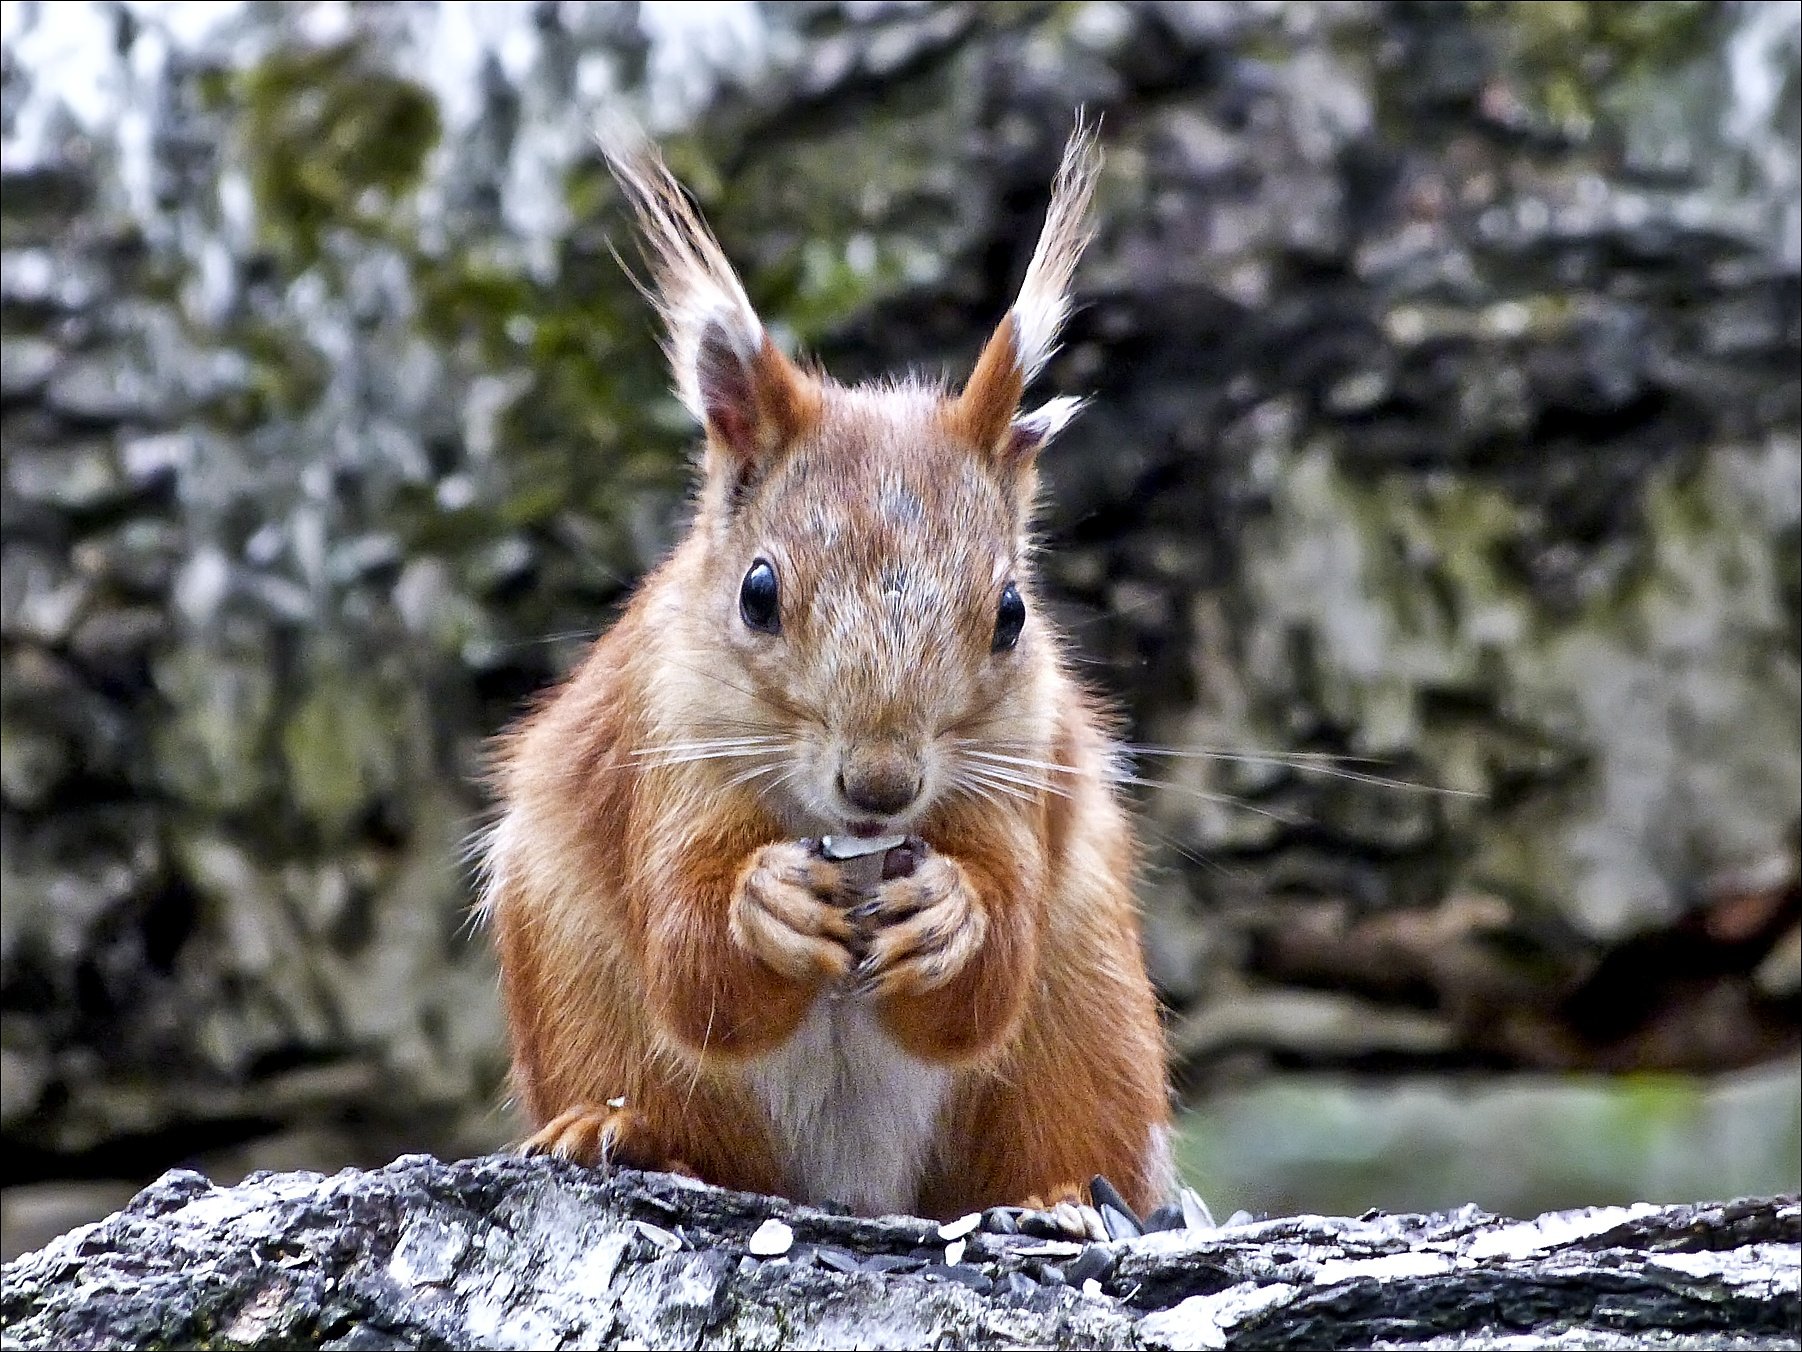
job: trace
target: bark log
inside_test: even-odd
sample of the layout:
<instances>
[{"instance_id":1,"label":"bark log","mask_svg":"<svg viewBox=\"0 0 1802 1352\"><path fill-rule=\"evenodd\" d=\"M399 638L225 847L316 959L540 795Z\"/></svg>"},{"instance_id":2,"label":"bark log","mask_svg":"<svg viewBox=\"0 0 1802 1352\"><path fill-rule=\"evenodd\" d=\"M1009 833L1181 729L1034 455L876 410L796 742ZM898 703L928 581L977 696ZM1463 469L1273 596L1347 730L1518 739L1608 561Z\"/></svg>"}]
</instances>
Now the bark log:
<instances>
[{"instance_id":1,"label":"bark log","mask_svg":"<svg viewBox=\"0 0 1802 1352\"><path fill-rule=\"evenodd\" d=\"M0 1142L4 1255L98 1215L177 1161L222 1174L485 1152L522 1126L490 1111L506 1060L487 943L455 940L471 897L457 851L477 820L484 741L571 664L682 521L695 430L671 397L650 314L608 248L634 254L588 129L602 115L690 108L668 146L769 322L839 378L913 370L961 379L1021 281L1075 106L1101 119L1108 160L1066 343L1034 393L1094 396L1045 456L1044 598L1066 618L1086 677L1124 709L1138 758L1147 954L1174 1023L1180 1084L1197 1093L1269 1068L1712 1072L1794 1059L1802 1032L1802 698L1802 272L1797 230L1802 32L1793 5L1167 3L754 6L767 62L717 79L640 5L119 6L13 6L0 43ZM1479 795L1424 794L1371 782L1370 770ZM1791 1115L1737 1133L1794 1141ZM1321 757L1381 756L1335 779Z\"/></svg>"},{"instance_id":2,"label":"bark log","mask_svg":"<svg viewBox=\"0 0 1802 1352\"><path fill-rule=\"evenodd\" d=\"M1469 1207L1436 1216L1292 1217L1083 1245L994 1231L989 1224L948 1242L933 1222L910 1218L859 1219L631 1170L606 1177L556 1161L494 1156L451 1164L412 1155L374 1172L263 1174L224 1189L189 1171L171 1171L120 1211L4 1268L3 1347L191 1346L360 1348L626 1346L653 1347L1017 1347L1766 1348L1802 1337L1798 1276L1802 1207L1796 1195L1728 1203L1593 1209L1512 1222ZM762 1242L786 1225L790 1246Z\"/></svg>"}]
</instances>

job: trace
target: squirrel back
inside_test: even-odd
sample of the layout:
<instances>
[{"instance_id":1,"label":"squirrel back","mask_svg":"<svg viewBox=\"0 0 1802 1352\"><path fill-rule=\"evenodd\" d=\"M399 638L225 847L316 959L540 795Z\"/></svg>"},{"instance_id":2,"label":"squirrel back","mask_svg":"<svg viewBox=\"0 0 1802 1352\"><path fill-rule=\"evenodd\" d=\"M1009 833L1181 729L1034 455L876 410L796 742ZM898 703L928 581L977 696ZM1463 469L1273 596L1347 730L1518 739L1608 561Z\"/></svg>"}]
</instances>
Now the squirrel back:
<instances>
[{"instance_id":1,"label":"squirrel back","mask_svg":"<svg viewBox=\"0 0 1802 1352\"><path fill-rule=\"evenodd\" d=\"M795 365L772 342L715 241L653 151L637 143L608 149L644 234L679 394L706 430L697 514L686 535L578 668L503 740L485 900L500 954L518 1097L537 1130L527 1145L591 1162L683 1169L714 1182L877 1211L954 1215L981 1206L1074 1195L1103 1173L1137 1206L1157 1202L1171 1185L1163 1043L1131 895L1134 843L1113 787L1101 715L1071 676L1032 579L1030 532L1038 453L1080 407L1067 397L1021 412L1022 393L1055 349L1099 156L1081 125L1064 153L1048 217L1018 298L959 393L913 381L846 387Z\"/></svg>"}]
</instances>

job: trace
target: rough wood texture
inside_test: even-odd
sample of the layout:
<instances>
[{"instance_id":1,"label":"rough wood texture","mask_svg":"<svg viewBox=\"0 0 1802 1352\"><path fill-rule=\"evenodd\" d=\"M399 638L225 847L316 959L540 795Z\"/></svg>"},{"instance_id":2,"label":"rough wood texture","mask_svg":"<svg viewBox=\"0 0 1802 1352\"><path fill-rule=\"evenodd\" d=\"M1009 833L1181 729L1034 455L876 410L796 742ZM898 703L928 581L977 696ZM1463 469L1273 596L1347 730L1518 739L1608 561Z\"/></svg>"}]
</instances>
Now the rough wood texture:
<instances>
[{"instance_id":1,"label":"rough wood texture","mask_svg":"<svg viewBox=\"0 0 1802 1352\"><path fill-rule=\"evenodd\" d=\"M1711 1205L1616 1207L1512 1222L1468 1208L1442 1216L1291 1217L1207 1231L1173 1231L1098 1246L975 1230L954 1254L929 1221L853 1219L661 1176L622 1172L608 1179L556 1161L497 1156L450 1164L415 1155L373 1172L265 1174L225 1190L190 1172L169 1172L119 1213L5 1267L0 1344L10 1349L151 1346L380 1348L717 1347L1015 1347L1772 1348L1802 1337L1802 1206L1794 1196ZM792 1228L793 1244L782 1257L752 1257L751 1237L773 1217Z\"/></svg>"}]
</instances>

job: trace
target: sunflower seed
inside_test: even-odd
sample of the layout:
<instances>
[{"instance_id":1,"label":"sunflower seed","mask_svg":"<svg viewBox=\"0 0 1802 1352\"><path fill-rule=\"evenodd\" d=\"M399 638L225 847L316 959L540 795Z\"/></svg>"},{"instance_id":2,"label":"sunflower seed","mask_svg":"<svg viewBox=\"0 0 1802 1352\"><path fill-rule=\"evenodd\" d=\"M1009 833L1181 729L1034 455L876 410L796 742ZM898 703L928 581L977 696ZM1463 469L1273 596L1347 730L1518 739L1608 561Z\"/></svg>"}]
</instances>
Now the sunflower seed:
<instances>
[{"instance_id":1,"label":"sunflower seed","mask_svg":"<svg viewBox=\"0 0 1802 1352\"><path fill-rule=\"evenodd\" d=\"M1193 1230L1213 1230L1219 1228L1206 1204L1192 1188L1184 1187L1179 1194L1180 1205L1186 1227Z\"/></svg>"},{"instance_id":2,"label":"sunflower seed","mask_svg":"<svg viewBox=\"0 0 1802 1352\"><path fill-rule=\"evenodd\" d=\"M1081 1253L1084 1246L1073 1242L1053 1240L1034 1245L1012 1249L1013 1256L1023 1257L1061 1258L1074 1257Z\"/></svg>"},{"instance_id":3,"label":"sunflower seed","mask_svg":"<svg viewBox=\"0 0 1802 1352\"><path fill-rule=\"evenodd\" d=\"M1144 1229L1139 1215L1105 1176L1097 1175L1090 1182L1091 1199L1098 1211L1111 1206L1124 1217L1131 1220L1136 1234Z\"/></svg>"},{"instance_id":4,"label":"sunflower seed","mask_svg":"<svg viewBox=\"0 0 1802 1352\"><path fill-rule=\"evenodd\" d=\"M847 860L888 851L907 842L905 834L875 837L843 836L826 836L821 839L821 850L825 857L836 860Z\"/></svg>"},{"instance_id":5,"label":"sunflower seed","mask_svg":"<svg viewBox=\"0 0 1802 1352\"><path fill-rule=\"evenodd\" d=\"M634 1222L636 1231L643 1237L667 1252L675 1252L683 1248L683 1239L670 1231L645 1221L639 1220Z\"/></svg>"},{"instance_id":6,"label":"sunflower seed","mask_svg":"<svg viewBox=\"0 0 1802 1352\"><path fill-rule=\"evenodd\" d=\"M1175 1203L1167 1203L1157 1207L1144 1218L1143 1227L1144 1234L1183 1229L1186 1222L1181 1207Z\"/></svg>"},{"instance_id":7,"label":"sunflower seed","mask_svg":"<svg viewBox=\"0 0 1802 1352\"><path fill-rule=\"evenodd\" d=\"M944 1259L946 1264L954 1266L961 1262L967 1247L967 1241L963 1239L957 1239L946 1245Z\"/></svg>"},{"instance_id":8,"label":"sunflower seed","mask_svg":"<svg viewBox=\"0 0 1802 1352\"><path fill-rule=\"evenodd\" d=\"M1007 1235L1019 1234L1019 1227L1012 1213L1002 1208L992 1208L983 1214L983 1228L992 1233Z\"/></svg>"},{"instance_id":9,"label":"sunflower seed","mask_svg":"<svg viewBox=\"0 0 1802 1352\"><path fill-rule=\"evenodd\" d=\"M1025 1210L1018 1216L1018 1229L1021 1234L1049 1239L1062 1237L1066 1232L1064 1226L1052 1211Z\"/></svg>"},{"instance_id":10,"label":"sunflower seed","mask_svg":"<svg viewBox=\"0 0 1802 1352\"><path fill-rule=\"evenodd\" d=\"M1062 1232L1074 1236L1087 1235L1087 1225L1078 1205L1070 1202L1059 1202L1049 1213Z\"/></svg>"},{"instance_id":11,"label":"sunflower seed","mask_svg":"<svg viewBox=\"0 0 1802 1352\"><path fill-rule=\"evenodd\" d=\"M750 1238L748 1249L751 1254L761 1257L775 1257L787 1253L793 1244L794 1236L791 1227L777 1218L772 1217L764 1221Z\"/></svg>"},{"instance_id":12,"label":"sunflower seed","mask_svg":"<svg viewBox=\"0 0 1802 1352\"><path fill-rule=\"evenodd\" d=\"M902 878L911 877L921 860L923 852L923 842L911 839L906 843L889 851L883 857L881 878L884 882Z\"/></svg>"},{"instance_id":13,"label":"sunflower seed","mask_svg":"<svg viewBox=\"0 0 1802 1352\"><path fill-rule=\"evenodd\" d=\"M960 1239L974 1232L982 1222L982 1212L973 1212L940 1225L938 1229L939 1237L948 1241Z\"/></svg>"},{"instance_id":14,"label":"sunflower seed","mask_svg":"<svg viewBox=\"0 0 1802 1352\"><path fill-rule=\"evenodd\" d=\"M1221 1228L1228 1229L1255 1223L1257 1219L1251 1212L1240 1209L1233 1212Z\"/></svg>"},{"instance_id":15,"label":"sunflower seed","mask_svg":"<svg viewBox=\"0 0 1802 1352\"><path fill-rule=\"evenodd\" d=\"M1091 1244L1085 1248L1077 1259L1065 1268L1064 1275L1069 1284L1080 1286L1090 1280L1105 1277L1112 1269L1115 1261L1111 1251L1099 1244Z\"/></svg>"},{"instance_id":16,"label":"sunflower seed","mask_svg":"<svg viewBox=\"0 0 1802 1352\"><path fill-rule=\"evenodd\" d=\"M823 1246L816 1251L818 1260L822 1266L839 1273L849 1273L857 1271L860 1266L859 1260L849 1251L837 1247Z\"/></svg>"},{"instance_id":17,"label":"sunflower seed","mask_svg":"<svg viewBox=\"0 0 1802 1352\"><path fill-rule=\"evenodd\" d=\"M1104 1203L1098 1208L1108 1239L1115 1240L1136 1238L1143 1233L1140 1225L1133 1217L1120 1211L1110 1204Z\"/></svg>"}]
</instances>

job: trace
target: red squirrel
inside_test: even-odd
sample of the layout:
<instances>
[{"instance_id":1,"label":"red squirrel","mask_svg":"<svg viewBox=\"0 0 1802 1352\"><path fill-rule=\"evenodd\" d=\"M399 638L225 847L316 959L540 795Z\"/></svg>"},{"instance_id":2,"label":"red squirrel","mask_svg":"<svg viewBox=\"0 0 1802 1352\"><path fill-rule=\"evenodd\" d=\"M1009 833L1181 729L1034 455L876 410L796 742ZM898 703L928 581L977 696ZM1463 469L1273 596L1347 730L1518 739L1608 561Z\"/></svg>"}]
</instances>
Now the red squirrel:
<instances>
[{"instance_id":1,"label":"red squirrel","mask_svg":"<svg viewBox=\"0 0 1802 1352\"><path fill-rule=\"evenodd\" d=\"M569 677L503 737L496 765L500 814L486 843L484 908L497 941L517 1098L536 1129L524 1147L588 1163L685 1171L715 1184L881 1213L948 1218L988 1206L1083 1195L1098 1173L1142 1212L1173 1192L1165 1047L1133 902L1134 838L1114 784L1103 712L1077 681L1034 583L1030 529L1038 454L1082 402L1060 397L1023 412L1021 398L1056 346L1100 158L1092 132L1079 124L1062 157L1047 218L1018 295L959 392L913 378L846 386L790 361L770 338L714 237L653 149L638 140L603 147L642 231L679 396L705 429L697 510L685 535ZM823 852L817 838L905 836L874 875Z\"/></svg>"}]
</instances>

